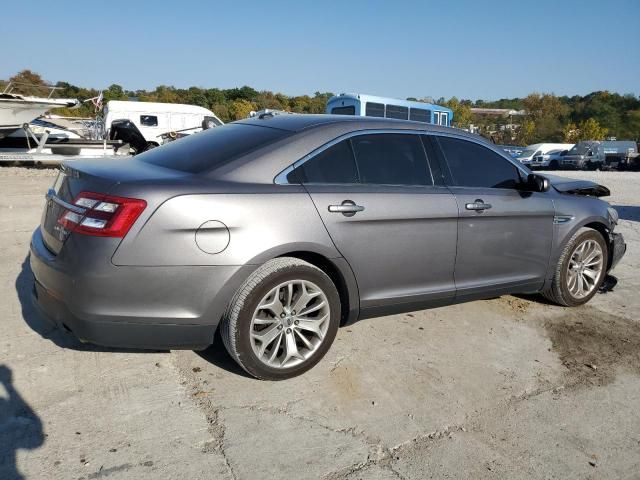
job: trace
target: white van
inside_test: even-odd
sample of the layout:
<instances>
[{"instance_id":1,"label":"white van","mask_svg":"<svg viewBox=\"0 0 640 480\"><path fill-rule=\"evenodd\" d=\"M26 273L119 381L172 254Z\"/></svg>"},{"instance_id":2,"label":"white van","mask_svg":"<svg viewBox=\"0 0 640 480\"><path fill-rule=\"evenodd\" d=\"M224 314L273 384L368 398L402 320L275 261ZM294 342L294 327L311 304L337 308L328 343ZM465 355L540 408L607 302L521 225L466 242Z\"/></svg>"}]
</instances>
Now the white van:
<instances>
[{"instance_id":1,"label":"white van","mask_svg":"<svg viewBox=\"0 0 640 480\"><path fill-rule=\"evenodd\" d=\"M516 158L522 163L530 167L544 167L548 166L548 160L546 165L544 165L545 159L542 157L554 150L558 150L562 151L571 149L575 144L553 143L540 143L527 146Z\"/></svg>"},{"instance_id":2,"label":"white van","mask_svg":"<svg viewBox=\"0 0 640 480\"><path fill-rule=\"evenodd\" d=\"M202 131L204 126L210 128L224 124L214 113L204 107L184 104L161 103L128 101L117 101L113 100L106 103L104 110L104 122L107 135L113 121L124 119L130 120L140 131L150 146L160 146L167 137L173 138Z\"/></svg>"}]
</instances>

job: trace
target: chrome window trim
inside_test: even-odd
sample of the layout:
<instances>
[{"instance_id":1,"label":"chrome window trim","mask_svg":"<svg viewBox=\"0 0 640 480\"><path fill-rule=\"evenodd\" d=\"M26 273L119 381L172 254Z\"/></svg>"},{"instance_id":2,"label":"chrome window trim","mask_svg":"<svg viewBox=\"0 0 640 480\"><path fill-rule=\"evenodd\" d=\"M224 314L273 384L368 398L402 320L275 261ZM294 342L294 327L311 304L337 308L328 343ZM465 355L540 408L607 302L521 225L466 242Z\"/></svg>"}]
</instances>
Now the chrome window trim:
<instances>
[{"instance_id":1,"label":"chrome window trim","mask_svg":"<svg viewBox=\"0 0 640 480\"><path fill-rule=\"evenodd\" d=\"M424 135L428 132L424 130L406 129L371 129L367 130L358 130L346 133L332 140L321 146L299 159L276 175L273 182L278 185L300 185L298 184L290 184L287 180L287 175L296 168L302 165L307 161L340 142L349 139L359 136L381 134L399 134ZM436 186L434 180L429 158L425 148L421 141L429 169L429 175L433 184L429 185L384 184L342 183L337 184L327 183L307 183L307 185L352 185L365 186L369 185L411 187L432 187Z\"/></svg>"}]
</instances>

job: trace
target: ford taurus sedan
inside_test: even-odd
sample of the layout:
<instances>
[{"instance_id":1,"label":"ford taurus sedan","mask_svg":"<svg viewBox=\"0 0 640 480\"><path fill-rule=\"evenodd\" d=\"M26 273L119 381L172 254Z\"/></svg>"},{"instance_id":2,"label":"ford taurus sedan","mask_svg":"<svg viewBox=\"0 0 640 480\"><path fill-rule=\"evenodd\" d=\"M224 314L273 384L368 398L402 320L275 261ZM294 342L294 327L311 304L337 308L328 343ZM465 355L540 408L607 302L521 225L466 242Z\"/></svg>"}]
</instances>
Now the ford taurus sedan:
<instances>
[{"instance_id":1,"label":"ford taurus sedan","mask_svg":"<svg viewBox=\"0 0 640 480\"><path fill-rule=\"evenodd\" d=\"M455 129L402 121L344 116L267 115L206 131L126 160L79 161L65 164L48 194L40 227L33 234L30 259L35 278L34 299L50 319L84 341L113 347L205 349L219 332L230 355L252 376L264 379L283 379L302 373L318 362L328 350L340 325L356 320L513 293L540 293L561 306L578 306L590 300L626 249L621 235L614 232L618 214L598 197L609 193L599 184L536 175L481 138Z\"/></svg>"}]
</instances>

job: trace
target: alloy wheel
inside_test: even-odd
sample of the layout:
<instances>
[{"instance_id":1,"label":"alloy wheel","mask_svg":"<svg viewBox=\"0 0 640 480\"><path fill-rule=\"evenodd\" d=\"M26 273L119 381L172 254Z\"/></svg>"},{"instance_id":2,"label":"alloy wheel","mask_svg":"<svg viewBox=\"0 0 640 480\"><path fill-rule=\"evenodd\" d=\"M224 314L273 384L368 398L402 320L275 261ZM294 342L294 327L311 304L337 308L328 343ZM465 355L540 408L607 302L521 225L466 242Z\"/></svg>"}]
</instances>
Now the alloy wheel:
<instances>
[{"instance_id":1,"label":"alloy wheel","mask_svg":"<svg viewBox=\"0 0 640 480\"><path fill-rule=\"evenodd\" d=\"M572 253L567 266L566 284L569 291L572 296L577 299L581 299L589 295L596 287L601 276L604 266L604 258L603 251L599 243L592 239L587 239L582 242L576 247Z\"/></svg>"},{"instance_id":2,"label":"alloy wheel","mask_svg":"<svg viewBox=\"0 0 640 480\"><path fill-rule=\"evenodd\" d=\"M330 311L329 303L326 295L315 283L305 280L290 280L279 285L272 289L262 298L252 317L250 328L251 345L254 353L261 362L273 368L289 368L297 365L312 357L323 342L329 327Z\"/></svg>"}]
</instances>

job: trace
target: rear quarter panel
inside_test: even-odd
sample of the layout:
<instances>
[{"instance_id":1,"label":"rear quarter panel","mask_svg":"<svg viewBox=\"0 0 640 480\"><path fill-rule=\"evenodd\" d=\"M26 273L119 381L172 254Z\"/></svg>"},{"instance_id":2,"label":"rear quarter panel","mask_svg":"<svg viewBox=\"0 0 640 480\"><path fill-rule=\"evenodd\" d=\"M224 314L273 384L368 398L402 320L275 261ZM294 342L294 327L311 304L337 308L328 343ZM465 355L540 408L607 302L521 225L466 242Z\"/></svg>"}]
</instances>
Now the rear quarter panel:
<instances>
[{"instance_id":1,"label":"rear quarter panel","mask_svg":"<svg viewBox=\"0 0 640 480\"><path fill-rule=\"evenodd\" d=\"M298 192L288 193L236 193L192 194L175 196L162 203L142 226L128 234L113 255L112 262L116 265L178 266L192 265L235 265L260 264L269 259L293 251L308 251L320 254L328 258L336 258L340 256L333 244L307 192ZM203 248L203 242L195 240L197 236L201 239L205 237L220 248ZM201 227L210 229L205 232Z\"/></svg>"}]
</instances>

